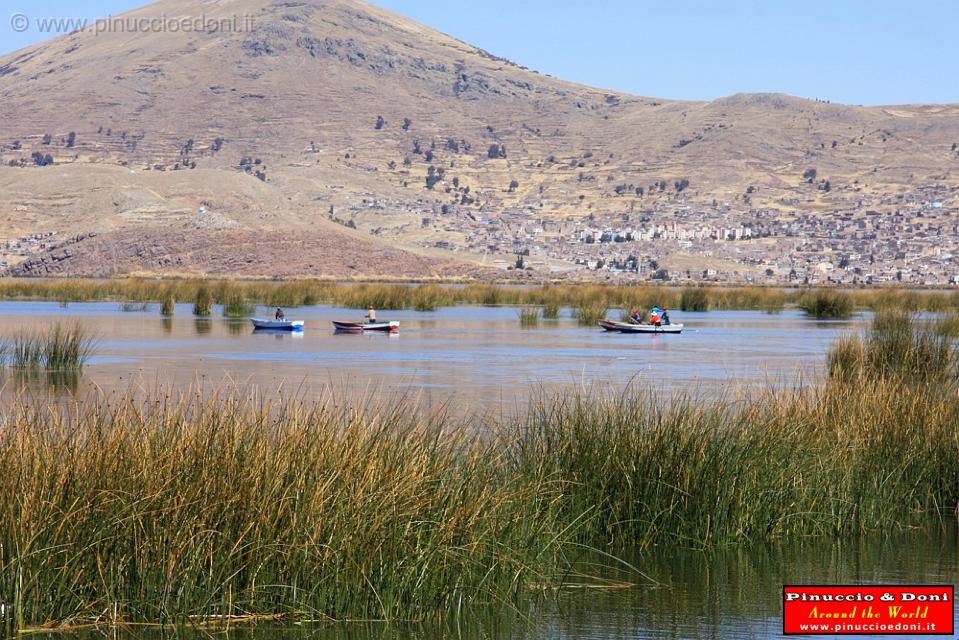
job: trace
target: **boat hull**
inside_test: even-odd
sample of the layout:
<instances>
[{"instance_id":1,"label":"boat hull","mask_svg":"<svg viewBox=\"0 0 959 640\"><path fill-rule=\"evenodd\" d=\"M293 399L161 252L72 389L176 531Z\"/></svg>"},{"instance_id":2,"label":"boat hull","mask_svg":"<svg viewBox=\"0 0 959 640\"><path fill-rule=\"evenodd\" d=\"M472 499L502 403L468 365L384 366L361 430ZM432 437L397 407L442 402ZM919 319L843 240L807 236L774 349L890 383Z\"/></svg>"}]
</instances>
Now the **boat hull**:
<instances>
[{"instance_id":1,"label":"boat hull","mask_svg":"<svg viewBox=\"0 0 959 640\"><path fill-rule=\"evenodd\" d=\"M396 321L371 323L332 321L335 330L338 332L359 333L364 332L398 332L400 323Z\"/></svg>"},{"instance_id":2,"label":"boat hull","mask_svg":"<svg viewBox=\"0 0 959 640\"><path fill-rule=\"evenodd\" d=\"M249 318L255 330L284 331L302 331L304 327L304 321L298 321L274 320L255 318Z\"/></svg>"},{"instance_id":3,"label":"boat hull","mask_svg":"<svg viewBox=\"0 0 959 640\"><path fill-rule=\"evenodd\" d=\"M680 334L685 326L682 324L673 324L656 326L651 324L635 324L606 320L600 320L598 323L603 329L610 332L652 334Z\"/></svg>"}]
</instances>

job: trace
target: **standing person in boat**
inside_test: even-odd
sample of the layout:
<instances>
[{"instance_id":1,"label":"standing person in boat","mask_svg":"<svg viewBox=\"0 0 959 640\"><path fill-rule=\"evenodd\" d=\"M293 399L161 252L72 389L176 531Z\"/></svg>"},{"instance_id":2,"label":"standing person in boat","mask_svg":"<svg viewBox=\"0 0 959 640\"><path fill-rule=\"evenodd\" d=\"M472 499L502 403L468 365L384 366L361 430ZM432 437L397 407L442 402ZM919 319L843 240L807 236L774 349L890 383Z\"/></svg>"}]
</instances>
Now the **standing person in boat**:
<instances>
[{"instance_id":1,"label":"standing person in boat","mask_svg":"<svg viewBox=\"0 0 959 640\"><path fill-rule=\"evenodd\" d=\"M661 326L661 319L658 307L654 307L651 311L650 316L650 324L651 324L657 327Z\"/></svg>"},{"instance_id":2,"label":"standing person in boat","mask_svg":"<svg viewBox=\"0 0 959 640\"><path fill-rule=\"evenodd\" d=\"M285 320L285 315L284 311L280 308L279 307L276 309L275 316L275 320L277 321L281 321Z\"/></svg>"},{"instance_id":3,"label":"standing person in boat","mask_svg":"<svg viewBox=\"0 0 959 640\"><path fill-rule=\"evenodd\" d=\"M371 324L376 323L376 312L373 306L370 305L366 316L367 322Z\"/></svg>"}]
</instances>

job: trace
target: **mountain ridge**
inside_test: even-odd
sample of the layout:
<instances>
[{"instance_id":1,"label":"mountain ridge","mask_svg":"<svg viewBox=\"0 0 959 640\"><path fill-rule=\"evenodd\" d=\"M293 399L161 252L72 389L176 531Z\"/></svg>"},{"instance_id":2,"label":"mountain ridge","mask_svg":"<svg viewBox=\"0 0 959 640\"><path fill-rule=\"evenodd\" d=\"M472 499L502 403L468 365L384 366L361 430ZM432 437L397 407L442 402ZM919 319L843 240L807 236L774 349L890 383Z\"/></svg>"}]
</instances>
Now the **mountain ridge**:
<instances>
[{"instance_id":1,"label":"mountain ridge","mask_svg":"<svg viewBox=\"0 0 959 640\"><path fill-rule=\"evenodd\" d=\"M381 8L356 0L160 0L115 19L201 17L208 21L250 16L246 31L94 33L92 27L0 57L0 99L15 115L0 122L0 184L9 186L0 197L6 240L55 231L60 238L94 232L105 242L108 234L133 229L187 231L197 234L292 232L320 238L366 236L371 257L381 248L444 263L508 265L530 245L527 226L559 220L595 222L644 211L668 224L673 208L717 205L716 218L749 220L757 209L809 213L845 206L860 193L890 197L922 184L956 185L959 105L899 105L868 107L833 104L780 94L736 94L711 101L683 101L637 96L571 83L540 74ZM574 269L573 255L537 255L540 271ZM389 275L396 253L388 260L371 259L369 276ZM327 263L295 275L333 274L336 255ZM97 268L66 260L61 272L89 273ZM6 255L10 264L38 264L27 255ZM164 273L163 265L129 263L140 271ZM215 267L208 262L179 266L201 272Z\"/></svg>"}]
</instances>

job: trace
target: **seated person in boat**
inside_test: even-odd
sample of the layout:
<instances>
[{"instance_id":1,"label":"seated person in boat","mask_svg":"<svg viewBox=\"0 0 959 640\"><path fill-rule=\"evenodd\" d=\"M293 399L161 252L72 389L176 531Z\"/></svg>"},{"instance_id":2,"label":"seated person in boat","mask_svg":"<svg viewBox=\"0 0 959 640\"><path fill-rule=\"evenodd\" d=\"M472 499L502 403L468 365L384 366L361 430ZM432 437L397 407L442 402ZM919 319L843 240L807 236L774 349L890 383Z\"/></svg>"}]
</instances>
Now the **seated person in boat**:
<instances>
[{"instance_id":1,"label":"seated person in boat","mask_svg":"<svg viewBox=\"0 0 959 640\"><path fill-rule=\"evenodd\" d=\"M661 317L661 321L663 325L670 325L670 320L668 311L669 310L664 308Z\"/></svg>"},{"instance_id":2,"label":"seated person in boat","mask_svg":"<svg viewBox=\"0 0 959 640\"><path fill-rule=\"evenodd\" d=\"M630 319L632 323L637 324L641 324L641 318L639 312L637 308L633 307L630 313Z\"/></svg>"},{"instance_id":3,"label":"seated person in boat","mask_svg":"<svg viewBox=\"0 0 959 640\"><path fill-rule=\"evenodd\" d=\"M275 320L278 321L284 321L285 319L285 314L282 309L278 307L276 310L275 315Z\"/></svg>"},{"instance_id":4,"label":"seated person in boat","mask_svg":"<svg viewBox=\"0 0 959 640\"><path fill-rule=\"evenodd\" d=\"M372 324L376 322L376 312L373 306L370 305L366 316L367 322Z\"/></svg>"}]
</instances>

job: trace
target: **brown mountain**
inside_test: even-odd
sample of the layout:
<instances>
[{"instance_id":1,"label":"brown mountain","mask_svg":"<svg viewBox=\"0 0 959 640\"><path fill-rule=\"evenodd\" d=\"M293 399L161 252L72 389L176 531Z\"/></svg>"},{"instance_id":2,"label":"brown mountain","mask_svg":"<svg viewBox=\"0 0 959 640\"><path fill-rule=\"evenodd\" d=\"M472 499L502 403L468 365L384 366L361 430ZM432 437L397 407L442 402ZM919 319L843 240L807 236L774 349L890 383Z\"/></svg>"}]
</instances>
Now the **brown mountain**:
<instances>
[{"instance_id":1,"label":"brown mountain","mask_svg":"<svg viewBox=\"0 0 959 640\"><path fill-rule=\"evenodd\" d=\"M918 182L956 183L959 105L856 108L775 94L737 95L706 103L644 98L581 86L541 75L387 11L356 0L162 0L114 19L107 33L93 27L0 57L0 160L0 236L8 240L55 231L49 251L23 240L9 258L21 273L235 273L247 275L454 275L471 273L490 259L479 251L444 251L465 245L497 211L527 212L530 219L581 217L642 207L659 211L677 181L688 180L684 203L726 200L742 207L740 195L752 185L751 206L783 207L790 202L815 213L844 188L895 194ZM831 193L810 188L802 174L812 166L836 187ZM202 20L201 29L169 31L170 20ZM135 29L137 20L163 18L168 29ZM507 243L489 251L507 257L515 247ZM662 182L671 188L651 195L646 187Z\"/></svg>"}]
</instances>

